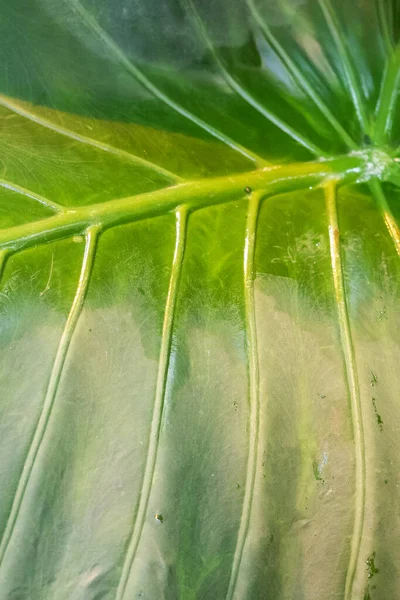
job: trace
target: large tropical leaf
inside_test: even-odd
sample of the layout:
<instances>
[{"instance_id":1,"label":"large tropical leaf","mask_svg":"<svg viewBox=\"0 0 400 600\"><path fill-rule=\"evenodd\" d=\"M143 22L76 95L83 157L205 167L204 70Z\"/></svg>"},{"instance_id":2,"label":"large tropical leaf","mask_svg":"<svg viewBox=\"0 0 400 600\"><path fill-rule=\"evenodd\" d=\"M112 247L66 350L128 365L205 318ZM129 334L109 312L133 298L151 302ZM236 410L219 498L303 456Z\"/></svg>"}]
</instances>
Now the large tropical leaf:
<instances>
[{"instance_id":1,"label":"large tropical leaf","mask_svg":"<svg viewBox=\"0 0 400 600\"><path fill-rule=\"evenodd\" d=\"M288 600L394 600L400 597L399 434L400 276L399 189L399 3L387 0L2 0L0 7L0 259L2 275L0 293L0 600Z\"/></svg>"}]
</instances>

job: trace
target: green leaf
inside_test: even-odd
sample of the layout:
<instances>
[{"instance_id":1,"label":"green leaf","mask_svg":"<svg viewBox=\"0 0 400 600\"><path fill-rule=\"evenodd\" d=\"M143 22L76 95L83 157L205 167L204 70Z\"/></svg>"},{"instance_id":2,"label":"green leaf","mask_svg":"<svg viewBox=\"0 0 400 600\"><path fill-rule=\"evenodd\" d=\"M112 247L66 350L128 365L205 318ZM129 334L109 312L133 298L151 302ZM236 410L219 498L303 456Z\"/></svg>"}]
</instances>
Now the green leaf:
<instances>
[{"instance_id":1,"label":"green leaf","mask_svg":"<svg viewBox=\"0 0 400 600\"><path fill-rule=\"evenodd\" d=\"M110 0L17 0L0 5L0 482L0 598L6 600L183 600L394 599L400 596L398 493L399 452L400 252L399 6L397 0L167 0L134 0L117 3Z\"/></svg>"}]
</instances>

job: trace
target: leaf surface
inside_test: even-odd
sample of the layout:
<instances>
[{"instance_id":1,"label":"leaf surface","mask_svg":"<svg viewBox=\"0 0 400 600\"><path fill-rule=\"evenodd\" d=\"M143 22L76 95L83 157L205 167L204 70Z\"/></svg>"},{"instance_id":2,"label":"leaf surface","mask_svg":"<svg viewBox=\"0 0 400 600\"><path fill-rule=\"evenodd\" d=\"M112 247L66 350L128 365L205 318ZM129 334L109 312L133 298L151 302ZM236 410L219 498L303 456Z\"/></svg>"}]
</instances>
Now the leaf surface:
<instances>
[{"instance_id":1,"label":"leaf surface","mask_svg":"<svg viewBox=\"0 0 400 600\"><path fill-rule=\"evenodd\" d=\"M0 350L0 597L5 600L162 600L394 599L400 594L398 493L398 402L400 234L396 221L399 211L398 5L394 0L351 3L340 0L186 0L113 2L109 0L19 0L1 5L0 32Z\"/></svg>"}]
</instances>

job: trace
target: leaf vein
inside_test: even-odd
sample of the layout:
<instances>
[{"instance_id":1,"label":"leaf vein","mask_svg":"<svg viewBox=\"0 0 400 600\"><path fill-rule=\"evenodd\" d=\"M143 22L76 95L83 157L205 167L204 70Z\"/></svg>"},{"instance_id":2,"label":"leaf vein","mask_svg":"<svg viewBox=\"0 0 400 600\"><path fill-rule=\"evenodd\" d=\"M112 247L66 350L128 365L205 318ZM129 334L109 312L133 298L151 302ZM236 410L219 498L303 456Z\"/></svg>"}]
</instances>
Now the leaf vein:
<instances>
[{"instance_id":1,"label":"leaf vein","mask_svg":"<svg viewBox=\"0 0 400 600\"><path fill-rule=\"evenodd\" d=\"M136 79L146 89L165 104L190 121L211 135L252 161L258 166L264 166L268 163L264 159L243 146L232 139L176 102L160 89L150 80L141 71L126 55L116 42L107 34L97 21L81 4L78 0L70 0L70 5L80 17L87 26L108 48L124 67L128 73Z\"/></svg>"},{"instance_id":2,"label":"leaf vein","mask_svg":"<svg viewBox=\"0 0 400 600\"><path fill-rule=\"evenodd\" d=\"M137 165L151 170L163 176L172 182L184 181L181 177L153 163L112 145L108 144L78 133L66 127L59 125L48 119L38 115L26 108L22 106L17 102L0 94L0 104L17 114L25 118L54 132L75 140L85 145L91 146L97 149L117 156L120 158L128 160Z\"/></svg>"},{"instance_id":3,"label":"leaf vein","mask_svg":"<svg viewBox=\"0 0 400 600\"><path fill-rule=\"evenodd\" d=\"M357 147L354 141L349 135L336 118L322 98L313 88L313 87L273 34L270 28L262 17L258 9L255 4L254 0L247 0L249 7L265 38L270 44L285 66L287 70L292 76L294 80L317 106L349 148L354 149Z\"/></svg>"},{"instance_id":4,"label":"leaf vein","mask_svg":"<svg viewBox=\"0 0 400 600\"><path fill-rule=\"evenodd\" d=\"M329 242L334 293L339 326L340 337L350 398L355 448L355 502L354 523L351 543L349 563L346 575L344 599L351 600L353 596L353 584L360 560L360 553L365 517L365 480L366 476L365 443L360 393L356 361L352 338L347 302L341 255L340 238L336 199L336 188L337 182L331 180L326 183L324 190L329 227Z\"/></svg>"},{"instance_id":5,"label":"leaf vein","mask_svg":"<svg viewBox=\"0 0 400 600\"><path fill-rule=\"evenodd\" d=\"M370 187L376 199L389 234L394 244L397 253L400 257L400 230L384 194L381 183L377 180L370 182Z\"/></svg>"},{"instance_id":6,"label":"leaf vein","mask_svg":"<svg viewBox=\"0 0 400 600\"><path fill-rule=\"evenodd\" d=\"M10 253L9 249L5 248L7 249L4 249L0 250L0 283L4 272L6 263Z\"/></svg>"},{"instance_id":7,"label":"leaf vein","mask_svg":"<svg viewBox=\"0 0 400 600\"><path fill-rule=\"evenodd\" d=\"M34 200L57 213L63 211L65 207L34 192L15 183L5 179L0 179L0 187L2 187L16 192L22 195Z\"/></svg>"},{"instance_id":8,"label":"leaf vein","mask_svg":"<svg viewBox=\"0 0 400 600\"><path fill-rule=\"evenodd\" d=\"M259 439L260 406L259 387L259 364L254 292L254 261L258 218L262 194L257 192L250 197L247 217L244 253L244 293L246 328L246 347L248 363L248 383L250 412L249 421L249 449L247 461L245 490L240 523L226 600L231 600L234 596L245 545L249 528L253 501L256 476Z\"/></svg>"},{"instance_id":9,"label":"leaf vein","mask_svg":"<svg viewBox=\"0 0 400 600\"><path fill-rule=\"evenodd\" d=\"M165 310L161 339L161 344L153 414L150 430L149 441L146 462L139 498L139 503L124 561L121 575L116 594L116 600L123 599L142 534L149 502L157 458L162 418L163 413L172 339L176 305L184 257L187 227L187 209L184 205L176 209L176 239L169 286Z\"/></svg>"},{"instance_id":10,"label":"leaf vein","mask_svg":"<svg viewBox=\"0 0 400 600\"><path fill-rule=\"evenodd\" d=\"M342 33L335 14L332 9L330 0L318 0L320 6L325 19L342 61L342 65L344 70L348 88L353 102L358 120L365 134L369 134L369 123L365 109L361 91L352 63L351 59L347 50L345 41L343 39Z\"/></svg>"},{"instance_id":11,"label":"leaf vein","mask_svg":"<svg viewBox=\"0 0 400 600\"><path fill-rule=\"evenodd\" d=\"M83 233L91 224L100 223L103 228L109 228L120 224L168 213L185 203L192 210L196 210L209 206L231 201L247 186L257 189L264 189L268 187L269 191L282 191L291 189L295 186L304 186L316 184L330 174L348 181L355 180L363 166L363 158L356 156L351 157L305 163L291 164L274 168L260 170L232 176L193 181L129 197L113 199L102 203L68 209L53 216L0 231L0 249L7 247L17 251L34 245Z\"/></svg>"},{"instance_id":12,"label":"leaf vein","mask_svg":"<svg viewBox=\"0 0 400 600\"><path fill-rule=\"evenodd\" d=\"M49 380L41 414L37 423L18 483L0 545L0 569L4 561L5 556L13 535L22 507L28 484L34 468L38 454L47 430L58 389L69 346L83 307L94 261L98 232L98 227L94 226L86 232L86 243L81 271L76 293L62 334L59 343Z\"/></svg>"},{"instance_id":13,"label":"leaf vein","mask_svg":"<svg viewBox=\"0 0 400 600\"><path fill-rule=\"evenodd\" d=\"M387 60L381 82L379 95L375 110L375 143L379 145L386 143L390 135L393 125L398 96L398 90L400 78L399 62L400 58L400 49L398 46L391 56Z\"/></svg>"},{"instance_id":14,"label":"leaf vein","mask_svg":"<svg viewBox=\"0 0 400 600\"><path fill-rule=\"evenodd\" d=\"M243 86L236 78L231 75L215 48L207 32L203 22L194 6L192 0L184 0L193 16L197 31L206 44L210 51L223 76L231 88L244 100L258 112L277 127L312 153L318 156L328 156L324 152L309 140L265 107L247 90Z\"/></svg>"}]
</instances>

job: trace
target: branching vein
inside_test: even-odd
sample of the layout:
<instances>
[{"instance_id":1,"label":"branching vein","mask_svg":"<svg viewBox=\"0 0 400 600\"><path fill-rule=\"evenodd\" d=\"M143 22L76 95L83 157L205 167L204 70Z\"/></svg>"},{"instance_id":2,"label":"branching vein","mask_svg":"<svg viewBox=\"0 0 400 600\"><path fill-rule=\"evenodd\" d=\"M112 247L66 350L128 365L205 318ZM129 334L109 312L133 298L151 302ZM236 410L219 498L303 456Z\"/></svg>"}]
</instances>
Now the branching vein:
<instances>
[{"instance_id":1,"label":"branching vein","mask_svg":"<svg viewBox=\"0 0 400 600\"><path fill-rule=\"evenodd\" d=\"M374 195L381 212L383 218L388 231L394 244L397 253L400 257L400 230L395 219L384 194L381 183L377 180L372 180L370 183L370 189Z\"/></svg>"},{"instance_id":2,"label":"branching vein","mask_svg":"<svg viewBox=\"0 0 400 600\"><path fill-rule=\"evenodd\" d=\"M255 20L259 26L268 43L269 43L283 63L294 80L315 104L324 115L348 147L350 149L355 149L356 145L354 141L333 114L327 105L307 78L303 74L272 32L265 20L261 15L253 0L247 0L248 5Z\"/></svg>"},{"instance_id":3,"label":"branching vein","mask_svg":"<svg viewBox=\"0 0 400 600\"><path fill-rule=\"evenodd\" d=\"M1 250L0 251L0 283L2 278L2 277L5 267L6 262L9 255L9 250L5 249Z\"/></svg>"},{"instance_id":4,"label":"branching vein","mask_svg":"<svg viewBox=\"0 0 400 600\"><path fill-rule=\"evenodd\" d=\"M391 30L389 26L387 15L387 8L385 3L381 0L376 0L376 7L379 24L382 32L382 38L384 42L386 49L387 54L390 55L393 48L393 44L392 40L393 38Z\"/></svg>"},{"instance_id":5,"label":"branching vein","mask_svg":"<svg viewBox=\"0 0 400 600\"><path fill-rule=\"evenodd\" d=\"M18 185L5 179L0 179L0 187L2 187L16 192L22 195L34 200L57 213L65 209L59 204L40 195L28 189Z\"/></svg>"},{"instance_id":6,"label":"branching vein","mask_svg":"<svg viewBox=\"0 0 400 600\"><path fill-rule=\"evenodd\" d=\"M107 228L145 218L167 213L184 204L193 210L234 200L247 185L255 189L268 189L270 193L292 189L299 186L313 185L333 174L348 181L355 180L363 169L364 157L355 155L331 160L292 164L270 169L262 169L248 173L188 182L154 191L125 198L118 198L103 203L67 209L60 213L44 219L0 230L0 249L7 247L15 251L36 245L82 233L91 225L98 223Z\"/></svg>"},{"instance_id":7,"label":"branching vein","mask_svg":"<svg viewBox=\"0 0 400 600\"><path fill-rule=\"evenodd\" d=\"M261 197L260 193L253 193L250 199L247 217L244 253L244 294L246 321L246 342L248 365L248 382L250 412L249 421L249 449L247 462L245 491L240 524L226 600L232 600L235 590L250 522L253 500L257 466L257 460L259 441L260 402L259 395L259 367L257 333L255 310L254 289L254 262L257 226Z\"/></svg>"},{"instance_id":8,"label":"branching vein","mask_svg":"<svg viewBox=\"0 0 400 600\"><path fill-rule=\"evenodd\" d=\"M114 146L94 139L71 130L35 113L12 99L0 94L0 105L4 106L15 113L48 129L86 145L91 146L97 149L117 156L122 159L128 160L138 166L149 169L163 176L171 182L183 181L181 177L153 163Z\"/></svg>"},{"instance_id":9,"label":"branching vein","mask_svg":"<svg viewBox=\"0 0 400 600\"><path fill-rule=\"evenodd\" d=\"M69 346L84 304L95 256L98 228L94 226L86 232L86 242L83 261L77 289L58 347L52 369L42 409L18 483L5 529L0 544L0 569L13 535L22 507L28 484L46 432L52 411Z\"/></svg>"},{"instance_id":10,"label":"branching vein","mask_svg":"<svg viewBox=\"0 0 400 600\"><path fill-rule=\"evenodd\" d=\"M232 89L251 106L276 126L316 156L327 156L327 154L302 134L269 110L262 104L247 90L243 86L236 78L231 75L215 48L195 7L192 0L184 0L192 16L198 32L209 49L214 59L225 79Z\"/></svg>"},{"instance_id":11,"label":"branching vein","mask_svg":"<svg viewBox=\"0 0 400 600\"><path fill-rule=\"evenodd\" d=\"M357 116L364 134L369 134L369 123L360 86L344 39L342 34L341 27L332 8L330 0L318 0L326 21L339 53L347 82L348 89L352 98Z\"/></svg>"},{"instance_id":12,"label":"branching vein","mask_svg":"<svg viewBox=\"0 0 400 600\"><path fill-rule=\"evenodd\" d=\"M97 21L82 5L78 0L70 0L69 3L71 7L87 26L117 59L130 75L134 77L145 88L157 98L181 115L214 137L218 139L247 158L252 161L258 166L264 166L268 163L262 158L230 138L223 133L188 110L171 98L146 77L138 67L131 61L120 47L104 30Z\"/></svg>"},{"instance_id":13,"label":"branching vein","mask_svg":"<svg viewBox=\"0 0 400 600\"><path fill-rule=\"evenodd\" d=\"M365 444L360 394L356 362L351 333L341 255L340 240L336 200L336 181L330 180L324 187L328 220L331 263L335 297L341 342L350 398L355 448L355 497L354 524L351 542L350 556L345 583L345 600L352 600L354 579L360 562L360 550L364 526L365 508L365 478L366 474L365 451Z\"/></svg>"},{"instance_id":14,"label":"branching vein","mask_svg":"<svg viewBox=\"0 0 400 600\"><path fill-rule=\"evenodd\" d=\"M176 239L169 286L164 316L164 320L161 339L161 345L153 413L146 462L139 499L139 503L130 540L128 546L116 595L116 600L123 600L132 567L141 537L148 507L157 457L161 424L164 405L166 385L167 381L175 312L184 256L187 226L187 209L183 206L176 209Z\"/></svg>"},{"instance_id":15,"label":"branching vein","mask_svg":"<svg viewBox=\"0 0 400 600\"><path fill-rule=\"evenodd\" d=\"M400 48L398 46L387 61L382 79L379 95L375 111L376 124L375 125L375 136L374 140L377 146L388 142L392 130L395 114L395 109L397 104L399 83L400 79Z\"/></svg>"}]
</instances>

